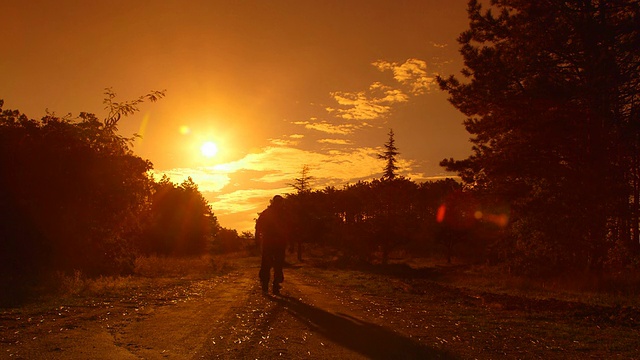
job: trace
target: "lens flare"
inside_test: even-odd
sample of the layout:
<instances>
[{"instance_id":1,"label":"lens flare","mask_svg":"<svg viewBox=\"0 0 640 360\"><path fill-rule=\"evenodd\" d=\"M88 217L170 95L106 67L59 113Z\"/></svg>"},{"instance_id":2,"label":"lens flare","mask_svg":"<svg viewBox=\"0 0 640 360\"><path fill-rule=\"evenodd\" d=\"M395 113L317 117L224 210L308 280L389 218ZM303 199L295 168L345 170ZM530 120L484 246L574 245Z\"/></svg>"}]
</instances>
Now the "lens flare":
<instances>
[{"instance_id":1,"label":"lens flare","mask_svg":"<svg viewBox=\"0 0 640 360\"><path fill-rule=\"evenodd\" d=\"M444 220L446 212L446 207L443 203L437 210L436 219L438 223L442 223Z\"/></svg>"}]
</instances>

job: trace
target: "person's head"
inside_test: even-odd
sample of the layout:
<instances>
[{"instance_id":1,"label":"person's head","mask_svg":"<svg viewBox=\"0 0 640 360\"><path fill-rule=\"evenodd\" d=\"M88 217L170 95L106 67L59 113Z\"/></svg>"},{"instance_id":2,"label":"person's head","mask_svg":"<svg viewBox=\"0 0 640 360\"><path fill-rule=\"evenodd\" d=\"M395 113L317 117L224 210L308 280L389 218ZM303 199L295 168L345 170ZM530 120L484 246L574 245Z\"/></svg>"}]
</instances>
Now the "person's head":
<instances>
[{"instance_id":1,"label":"person's head","mask_svg":"<svg viewBox=\"0 0 640 360\"><path fill-rule=\"evenodd\" d=\"M280 195L275 195L271 201L271 206L275 207L276 208L282 208L284 205L284 198Z\"/></svg>"}]
</instances>

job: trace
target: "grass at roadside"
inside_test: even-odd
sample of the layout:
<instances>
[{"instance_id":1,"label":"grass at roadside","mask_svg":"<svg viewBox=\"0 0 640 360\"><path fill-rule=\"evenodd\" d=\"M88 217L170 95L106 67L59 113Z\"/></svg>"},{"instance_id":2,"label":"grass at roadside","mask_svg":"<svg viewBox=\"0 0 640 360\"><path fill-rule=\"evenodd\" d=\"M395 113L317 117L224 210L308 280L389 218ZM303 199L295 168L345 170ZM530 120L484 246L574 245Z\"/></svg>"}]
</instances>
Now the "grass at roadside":
<instances>
[{"instance_id":1,"label":"grass at roadside","mask_svg":"<svg viewBox=\"0 0 640 360\"><path fill-rule=\"evenodd\" d=\"M602 276L587 276L583 274L569 274L546 279L532 279L507 274L503 269L487 266L475 266L460 264L447 264L443 259L421 258L395 259L387 265L345 264L335 257L332 261L317 253L310 252L305 263L308 269L303 269L310 276L320 278L338 286L358 288L365 292L384 294L386 292L409 292L412 280L430 281L448 287L467 290L474 293L486 293L526 298L534 300L552 299L562 301L583 303L587 305L615 307L627 307L640 308L640 274L628 274L624 277L614 278Z\"/></svg>"},{"instance_id":2,"label":"grass at roadside","mask_svg":"<svg viewBox=\"0 0 640 360\"><path fill-rule=\"evenodd\" d=\"M430 259L395 260L391 265L346 264L339 260L314 259L309 255L302 264L293 263L292 267L317 281L317 285L330 289L349 299L366 299L359 304L367 309L367 313L384 320L386 324L409 324L402 331L432 346L448 350L467 358L556 358L579 359L586 355L592 358L637 358L637 351L640 311L640 299L625 293L596 292L594 288L584 288L576 284L562 288L560 279L552 286L546 283L505 275L495 269L460 265L449 265Z\"/></svg>"},{"instance_id":3,"label":"grass at roadside","mask_svg":"<svg viewBox=\"0 0 640 360\"><path fill-rule=\"evenodd\" d=\"M199 280L206 280L229 272L235 265L234 258L240 255L207 255L202 257L186 258L176 258L152 256L136 258L134 274L124 276L102 276L91 278L78 271L71 274L56 273L49 277L47 281L30 290L31 295L19 305L33 307L41 306L46 307L53 303L63 303L68 304L81 303L88 298L121 298L150 289L166 288Z\"/></svg>"},{"instance_id":4,"label":"grass at roadside","mask_svg":"<svg viewBox=\"0 0 640 360\"><path fill-rule=\"evenodd\" d=\"M137 276L152 278L205 278L226 272L232 265L224 256L218 256L206 255L201 257L189 258L175 258L151 256L149 257L140 257L136 259L134 275Z\"/></svg>"}]
</instances>

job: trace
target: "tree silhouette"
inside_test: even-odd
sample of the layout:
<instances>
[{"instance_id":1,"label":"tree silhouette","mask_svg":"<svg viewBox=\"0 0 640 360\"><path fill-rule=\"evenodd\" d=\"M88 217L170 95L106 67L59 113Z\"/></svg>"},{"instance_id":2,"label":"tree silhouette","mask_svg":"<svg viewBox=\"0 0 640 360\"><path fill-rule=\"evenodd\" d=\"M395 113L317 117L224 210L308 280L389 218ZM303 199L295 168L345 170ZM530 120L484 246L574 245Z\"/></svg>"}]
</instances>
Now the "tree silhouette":
<instances>
[{"instance_id":1,"label":"tree silhouette","mask_svg":"<svg viewBox=\"0 0 640 360\"><path fill-rule=\"evenodd\" d=\"M255 243L253 235L251 232L243 232L242 234L238 234L237 230L233 229L219 228L215 237L213 245L213 251L219 253L229 253L251 248Z\"/></svg>"},{"instance_id":2,"label":"tree silhouette","mask_svg":"<svg viewBox=\"0 0 640 360\"><path fill-rule=\"evenodd\" d=\"M378 158L386 161L383 174L382 179L387 180L393 180L397 177L396 172L398 168L396 164L397 160L396 158L399 154L397 147L395 145L394 133L391 128L388 133L388 141L384 145L385 150L382 154L378 154Z\"/></svg>"},{"instance_id":3,"label":"tree silhouette","mask_svg":"<svg viewBox=\"0 0 640 360\"><path fill-rule=\"evenodd\" d=\"M414 207L414 197L417 192L417 185L413 182L404 178L397 178L393 179L387 179L382 181L374 180L371 184L372 197L374 202L371 212L371 221L374 232L373 241L381 255L381 263L386 264L392 251L400 245L408 243L417 230L418 224L418 215Z\"/></svg>"},{"instance_id":4,"label":"tree silhouette","mask_svg":"<svg viewBox=\"0 0 640 360\"><path fill-rule=\"evenodd\" d=\"M387 263L392 253L397 250L417 252L424 254L438 255L442 254L452 256L454 249L456 256L479 259L475 252L481 244L469 251L459 251L465 248L452 246L463 243L454 238L449 244L443 238L436 217L438 208L449 194L462 190L460 183L450 179L418 184L406 178L398 177L393 180L385 180L377 179L349 184L338 190L334 187L287 195L285 199L285 206L289 209L296 235L306 243L323 245L337 250L342 260L357 263ZM471 237L477 226L475 222L467 231Z\"/></svg>"},{"instance_id":5,"label":"tree silhouette","mask_svg":"<svg viewBox=\"0 0 640 360\"><path fill-rule=\"evenodd\" d=\"M125 117L133 114L139 111L138 105L146 101L155 102L165 96L166 90L160 91L152 91L132 101L119 102L115 101L116 95L112 88L106 88L104 93L105 95L103 102L108 113L107 117L104 119L103 124L105 130L112 134L116 134L118 130L117 128L119 120L124 116Z\"/></svg>"},{"instance_id":6,"label":"tree silhouette","mask_svg":"<svg viewBox=\"0 0 640 360\"><path fill-rule=\"evenodd\" d=\"M296 239L290 243L290 250L293 251L293 247L297 245L297 257L298 261L303 261L303 244L308 242L312 239L315 226L314 215L311 213L312 203L311 195L312 191L311 182L314 178L308 174L311 172L309 166L305 164L302 168L300 177L295 179L294 183L290 184L297 192L290 200L289 211L294 229L293 230L293 237Z\"/></svg>"},{"instance_id":7,"label":"tree silhouette","mask_svg":"<svg viewBox=\"0 0 640 360\"><path fill-rule=\"evenodd\" d=\"M559 2L495 1L486 12L477 0L469 1L470 28L458 38L465 63L462 73L467 82L453 77L438 79L441 87L450 94L450 102L468 117L464 126L472 136L473 154L465 160L444 160L441 165L458 173L477 196L503 200L510 203L515 213L502 249L509 249L515 262L523 269L600 268L608 248L619 237L639 252L637 238L631 239L628 228L637 235L637 191L639 123L639 41L640 25L637 1L567 1Z\"/></svg>"},{"instance_id":8,"label":"tree silhouette","mask_svg":"<svg viewBox=\"0 0 640 360\"><path fill-rule=\"evenodd\" d=\"M161 180L154 184L154 190L151 199L151 208L148 216L149 220L142 243L142 251L147 254L154 254L166 256L195 256L204 254L209 250L213 239L221 229L210 206L199 191L197 186L190 177L178 185L173 183L164 175Z\"/></svg>"},{"instance_id":9,"label":"tree silhouette","mask_svg":"<svg viewBox=\"0 0 640 360\"><path fill-rule=\"evenodd\" d=\"M312 189L311 183L315 177L309 175L310 169L308 165L304 164L302 168L301 173L299 178L295 178L293 183L289 184L291 186L295 189L298 194L305 193L309 193Z\"/></svg>"},{"instance_id":10,"label":"tree silhouette","mask_svg":"<svg viewBox=\"0 0 640 360\"><path fill-rule=\"evenodd\" d=\"M120 273L132 271L140 220L146 208L151 183L147 173L152 163L132 154L129 140L115 133L116 121L100 120L93 114L81 113L76 119L68 115L60 118L51 112L39 120L33 120L18 111L2 110L0 101L0 171L3 175L0 179L0 215L3 219L1 233L10 235L0 241L0 259L3 282L35 280L53 271L71 272L79 270L88 275ZM142 100L129 105L127 110L119 113L118 119L136 111Z\"/></svg>"}]
</instances>

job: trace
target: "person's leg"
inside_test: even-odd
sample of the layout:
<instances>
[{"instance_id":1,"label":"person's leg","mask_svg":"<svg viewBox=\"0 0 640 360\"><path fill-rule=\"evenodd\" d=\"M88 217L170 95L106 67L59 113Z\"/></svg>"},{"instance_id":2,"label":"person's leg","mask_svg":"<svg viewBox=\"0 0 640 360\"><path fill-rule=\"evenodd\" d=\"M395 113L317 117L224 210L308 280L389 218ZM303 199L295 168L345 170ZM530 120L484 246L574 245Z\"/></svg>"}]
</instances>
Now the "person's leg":
<instances>
[{"instance_id":1,"label":"person's leg","mask_svg":"<svg viewBox=\"0 0 640 360\"><path fill-rule=\"evenodd\" d=\"M273 266L274 270L273 293L278 295L281 287L280 283L284 281L283 269L285 257L285 247L280 248L282 249L277 249L274 253Z\"/></svg>"},{"instance_id":2,"label":"person's leg","mask_svg":"<svg viewBox=\"0 0 640 360\"><path fill-rule=\"evenodd\" d=\"M259 273L259 279L261 283L262 291L266 293L268 290L268 286L270 278L270 274L271 268L273 264L273 259L271 255L267 249L263 249L261 265Z\"/></svg>"}]
</instances>

